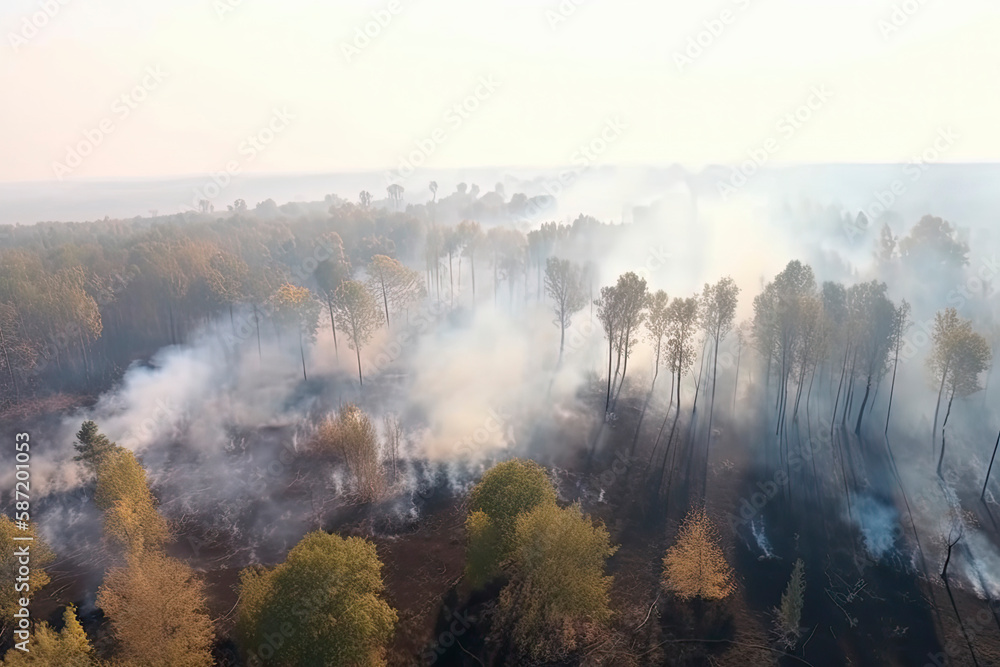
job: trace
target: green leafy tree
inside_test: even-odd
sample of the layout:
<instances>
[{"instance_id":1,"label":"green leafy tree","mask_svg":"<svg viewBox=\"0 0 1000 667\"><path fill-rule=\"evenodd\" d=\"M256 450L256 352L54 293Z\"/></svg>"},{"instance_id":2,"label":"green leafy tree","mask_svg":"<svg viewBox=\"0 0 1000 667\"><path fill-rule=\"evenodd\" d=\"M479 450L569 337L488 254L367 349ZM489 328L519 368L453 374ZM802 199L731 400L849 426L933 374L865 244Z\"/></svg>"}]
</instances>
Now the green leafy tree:
<instances>
[{"instance_id":1,"label":"green leafy tree","mask_svg":"<svg viewBox=\"0 0 1000 667\"><path fill-rule=\"evenodd\" d=\"M614 577L605 576L605 560L616 552L617 547L611 545L609 535L603 525L595 525L577 504L561 509L553 503L543 503L516 518L515 547L510 565L511 579L501 593L499 603L501 624L509 629L514 643L520 653L538 661L564 658L580 646L581 640L593 626L605 624L610 618L609 591Z\"/></svg>"},{"instance_id":2,"label":"green leafy tree","mask_svg":"<svg viewBox=\"0 0 1000 667\"><path fill-rule=\"evenodd\" d=\"M239 643L249 664L284 666L340 665L347 667L373 667L385 664L385 649L395 630L398 615L383 599L382 565L373 543L358 537L345 538L318 531L307 534L290 552L286 560L272 569L248 568L241 573L240 598L236 622L236 631ZM277 643L273 637L284 638Z\"/></svg>"},{"instance_id":3,"label":"green leafy tree","mask_svg":"<svg viewBox=\"0 0 1000 667\"><path fill-rule=\"evenodd\" d=\"M486 472L470 493L470 513L466 523L469 541L466 575L473 586L479 586L500 573L502 564L512 555L516 545L517 516L543 504L555 504L556 495L545 469L534 461L514 459L496 465Z\"/></svg>"},{"instance_id":4,"label":"green leafy tree","mask_svg":"<svg viewBox=\"0 0 1000 667\"><path fill-rule=\"evenodd\" d=\"M583 308L586 303L582 278L582 271L580 266L568 260L550 257L546 261L545 278L545 290L554 303L555 323L560 329L559 361L561 362L564 350L565 334L571 323L571 319L574 314Z\"/></svg>"},{"instance_id":5,"label":"green leafy tree","mask_svg":"<svg viewBox=\"0 0 1000 667\"><path fill-rule=\"evenodd\" d=\"M382 312L374 298L361 282L349 280L342 283L334 295L335 318L340 329L349 335L349 347L356 351L359 377L359 384L363 385L363 380L360 350L371 338L382 322Z\"/></svg>"}]
</instances>

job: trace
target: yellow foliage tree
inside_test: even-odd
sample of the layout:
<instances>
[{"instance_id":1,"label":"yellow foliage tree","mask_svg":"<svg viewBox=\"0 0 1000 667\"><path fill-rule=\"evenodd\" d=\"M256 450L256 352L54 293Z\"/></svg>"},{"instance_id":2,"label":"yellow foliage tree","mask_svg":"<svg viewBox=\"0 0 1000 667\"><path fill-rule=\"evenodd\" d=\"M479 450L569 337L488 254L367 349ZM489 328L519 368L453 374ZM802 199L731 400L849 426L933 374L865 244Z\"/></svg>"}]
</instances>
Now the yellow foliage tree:
<instances>
[{"instance_id":1,"label":"yellow foliage tree","mask_svg":"<svg viewBox=\"0 0 1000 667\"><path fill-rule=\"evenodd\" d=\"M71 604L64 612L64 627L62 631L57 632L44 622L35 628L28 652L13 649L8 651L2 664L6 667L25 667L29 666L48 667L93 667L98 664L84 631L77 618L75 609Z\"/></svg>"},{"instance_id":2,"label":"yellow foliage tree","mask_svg":"<svg viewBox=\"0 0 1000 667\"><path fill-rule=\"evenodd\" d=\"M119 448L104 456L97 470L97 486L95 494L95 501L98 507L105 511L104 521L105 533L109 540L121 546L131 553L138 553L147 549L158 549L168 540L169 533L166 521L156 510L156 500L148 486L145 470L131 451Z\"/></svg>"},{"instance_id":3,"label":"yellow foliage tree","mask_svg":"<svg viewBox=\"0 0 1000 667\"><path fill-rule=\"evenodd\" d=\"M212 623L208 615L203 584L189 567L181 562L156 552L129 555L127 566L110 570L98 592L97 603L110 620L112 633L121 646L122 657L130 663L150 667L207 667L212 664L211 647L214 634Z\"/></svg>"},{"instance_id":4,"label":"yellow foliage tree","mask_svg":"<svg viewBox=\"0 0 1000 667\"><path fill-rule=\"evenodd\" d=\"M734 572L727 562L722 550L718 531L703 507L689 510L681 527L675 544L668 549L663 559L663 573L661 582L665 590L672 592L682 599L700 598L707 600L725 599L736 590L736 582Z\"/></svg>"},{"instance_id":5,"label":"yellow foliage tree","mask_svg":"<svg viewBox=\"0 0 1000 667\"><path fill-rule=\"evenodd\" d=\"M29 530L20 530L7 515L0 515L0 571L4 584L0 592L0 622L6 622L11 620L20 607L19 601L21 597L31 598L40 589L49 583L50 579L44 568L54 560L54 555L38 534L33 524L29 524ZM30 570L27 583L30 589L26 591L15 591L15 584L21 565L17 549L30 544ZM32 541L15 541L14 537L33 537Z\"/></svg>"}]
</instances>

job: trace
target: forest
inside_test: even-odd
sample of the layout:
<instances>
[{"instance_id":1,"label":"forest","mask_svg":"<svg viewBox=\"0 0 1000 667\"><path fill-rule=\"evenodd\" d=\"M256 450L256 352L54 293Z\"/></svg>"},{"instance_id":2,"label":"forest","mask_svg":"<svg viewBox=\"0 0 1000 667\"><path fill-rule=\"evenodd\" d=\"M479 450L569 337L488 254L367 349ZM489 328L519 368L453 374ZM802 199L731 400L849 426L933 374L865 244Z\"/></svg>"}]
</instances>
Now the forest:
<instances>
[{"instance_id":1,"label":"forest","mask_svg":"<svg viewBox=\"0 0 1000 667\"><path fill-rule=\"evenodd\" d=\"M173 215L0 226L0 415L4 440L29 432L32 445L32 653L17 652L19 593L0 593L3 665L347 665L1000 665L1000 472L992 472L1000 437L995 393L1000 332L996 230L934 215L869 217L837 205L792 200L739 218L715 199L670 195L624 220L551 219L552 199L459 183L448 195L433 181L416 195L401 186L308 202L211 205ZM14 470L3 470L0 553L5 571L17 574Z\"/></svg>"}]
</instances>

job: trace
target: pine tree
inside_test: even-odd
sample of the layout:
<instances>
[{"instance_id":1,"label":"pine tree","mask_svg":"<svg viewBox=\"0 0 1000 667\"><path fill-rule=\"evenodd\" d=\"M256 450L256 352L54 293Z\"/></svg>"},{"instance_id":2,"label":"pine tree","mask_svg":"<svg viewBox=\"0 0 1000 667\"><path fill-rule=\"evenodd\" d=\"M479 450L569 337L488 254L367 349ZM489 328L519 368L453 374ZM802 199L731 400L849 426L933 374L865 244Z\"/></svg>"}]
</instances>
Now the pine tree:
<instances>
[{"instance_id":1,"label":"pine tree","mask_svg":"<svg viewBox=\"0 0 1000 667\"><path fill-rule=\"evenodd\" d=\"M804 562L798 558L794 564L790 580L781 598L780 607L774 609L775 619L775 633L778 638L778 642L787 648L794 648L801 636L801 618L804 601L805 582L804 573Z\"/></svg>"},{"instance_id":2,"label":"pine tree","mask_svg":"<svg viewBox=\"0 0 1000 667\"><path fill-rule=\"evenodd\" d=\"M99 432L97 424L91 420L83 421L80 431L76 434L77 442L73 444L78 454L74 457L74 461L81 461L92 473L96 472L104 458L111 452L118 448L116 444L112 442L103 434Z\"/></svg>"}]
</instances>

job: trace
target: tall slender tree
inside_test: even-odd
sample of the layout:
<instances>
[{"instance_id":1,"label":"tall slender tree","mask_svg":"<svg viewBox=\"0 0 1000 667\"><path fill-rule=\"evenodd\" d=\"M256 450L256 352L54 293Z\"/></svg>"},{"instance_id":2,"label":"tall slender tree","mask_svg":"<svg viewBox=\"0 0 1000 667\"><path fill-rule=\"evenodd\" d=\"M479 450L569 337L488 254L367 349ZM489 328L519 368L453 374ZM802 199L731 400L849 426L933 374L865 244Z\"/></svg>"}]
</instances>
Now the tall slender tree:
<instances>
[{"instance_id":1,"label":"tall slender tree","mask_svg":"<svg viewBox=\"0 0 1000 667\"><path fill-rule=\"evenodd\" d=\"M360 350L382 324L382 311L372 295L364 285L357 281L349 280L343 282L337 290L334 299L335 317L338 327L349 335L349 345L356 353L359 377L359 385L363 386L363 380Z\"/></svg>"}]
</instances>

